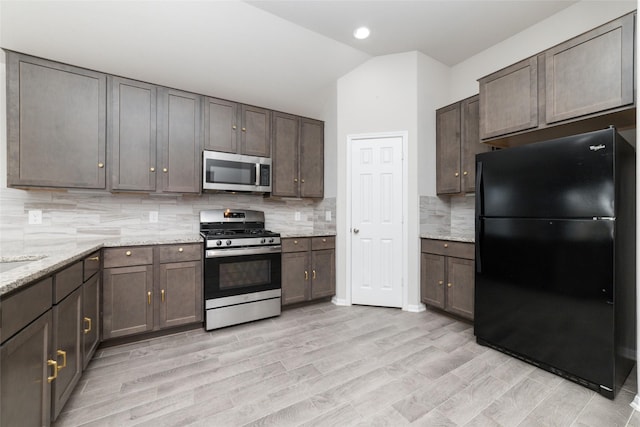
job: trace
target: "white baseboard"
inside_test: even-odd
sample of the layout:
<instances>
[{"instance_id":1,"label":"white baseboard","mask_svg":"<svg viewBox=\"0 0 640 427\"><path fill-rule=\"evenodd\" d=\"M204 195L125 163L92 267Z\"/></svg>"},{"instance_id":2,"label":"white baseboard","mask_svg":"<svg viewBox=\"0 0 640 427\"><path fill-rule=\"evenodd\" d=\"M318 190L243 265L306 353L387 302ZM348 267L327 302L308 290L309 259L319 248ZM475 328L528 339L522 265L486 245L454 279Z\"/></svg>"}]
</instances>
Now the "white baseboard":
<instances>
[{"instance_id":1,"label":"white baseboard","mask_svg":"<svg viewBox=\"0 0 640 427\"><path fill-rule=\"evenodd\" d=\"M340 299L335 297L335 296L333 297L332 297L331 301L334 305L341 306L349 306L352 305L345 300L346 299Z\"/></svg>"},{"instance_id":2,"label":"white baseboard","mask_svg":"<svg viewBox=\"0 0 640 427\"><path fill-rule=\"evenodd\" d=\"M408 305L402 308L403 311L411 312L415 312L416 313L426 311L426 308L424 304L419 304L415 305Z\"/></svg>"},{"instance_id":3,"label":"white baseboard","mask_svg":"<svg viewBox=\"0 0 640 427\"><path fill-rule=\"evenodd\" d=\"M634 399L630 404L631 407L638 411L640 411L640 396L638 395L636 395Z\"/></svg>"}]
</instances>

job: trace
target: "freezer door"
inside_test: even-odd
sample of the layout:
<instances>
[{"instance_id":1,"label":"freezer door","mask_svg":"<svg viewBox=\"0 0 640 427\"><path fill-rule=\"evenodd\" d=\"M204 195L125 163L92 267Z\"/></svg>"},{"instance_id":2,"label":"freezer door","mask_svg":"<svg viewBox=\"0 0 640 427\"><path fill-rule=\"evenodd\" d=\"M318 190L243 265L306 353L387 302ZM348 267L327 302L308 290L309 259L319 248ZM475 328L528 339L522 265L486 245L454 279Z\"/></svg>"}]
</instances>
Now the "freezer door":
<instances>
[{"instance_id":1,"label":"freezer door","mask_svg":"<svg viewBox=\"0 0 640 427\"><path fill-rule=\"evenodd\" d=\"M614 264L613 238L615 221L605 220L568 220L487 219L480 221L481 229L477 236L478 254L476 258L475 297L475 333L477 338L536 362L545 364L594 383L613 388L614 362L614 308L613 304Z\"/></svg>"},{"instance_id":2,"label":"freezer door","mask_svg":"<svg viewBox=\"0 0 640 427\"><path fill-rule=\"evenodd\" d=\"M614 202L614 185L615 129L608 129L589 133L490 152L477 155L477 176L476 191L478 214L487 217L560 218L615 217Z\"/></svg>"}]
</instances>

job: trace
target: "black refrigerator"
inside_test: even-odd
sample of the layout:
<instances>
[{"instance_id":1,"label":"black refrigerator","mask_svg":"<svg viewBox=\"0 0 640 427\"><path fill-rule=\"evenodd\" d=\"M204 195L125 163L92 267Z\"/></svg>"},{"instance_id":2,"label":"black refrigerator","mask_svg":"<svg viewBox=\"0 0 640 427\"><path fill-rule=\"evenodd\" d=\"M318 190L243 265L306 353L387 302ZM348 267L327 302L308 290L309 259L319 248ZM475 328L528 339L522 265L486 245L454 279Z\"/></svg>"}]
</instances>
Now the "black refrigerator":
<instances>
[{"instance_id":1,"label":"black refrigerator","mask_svg":"<svg viewBox=\"0 0 640 427\"><path fill-rule=\"evenodd\" d=\"M474 331L478 343L492 347L581 384L613 399L634 365L636 356L635 225L635 151L613 128L479 154L476 158L476 209L475 308Z\"/></svg>"}]
</instances>

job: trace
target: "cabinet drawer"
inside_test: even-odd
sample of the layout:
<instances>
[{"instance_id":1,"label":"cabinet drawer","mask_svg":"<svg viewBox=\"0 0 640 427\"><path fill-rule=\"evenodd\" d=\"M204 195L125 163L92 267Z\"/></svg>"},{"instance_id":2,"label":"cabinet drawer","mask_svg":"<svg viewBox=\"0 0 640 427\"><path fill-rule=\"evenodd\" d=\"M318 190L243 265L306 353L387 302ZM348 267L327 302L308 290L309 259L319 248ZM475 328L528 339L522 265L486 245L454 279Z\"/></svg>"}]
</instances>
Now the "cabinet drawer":
<instances>
[{"instance_id":1,"label":"cabinet drawer","mask_svg":"<svg viewBox=\"0 0 640 427\"><path fill-rule=\"evenodd\" d=\"M133 247L128 247L112 248L104 250L103 254L104 262L104 268L152 264L153 260L153 248L144 246L135 246Z\"/></svg>"},{"instance_id":2,"label":"cabinet drawer","mask_svg":"<svg viewBox=\"0 0 640 427\"><path fill-rule=\"evenodd\" d=\"M100 267L100 253L99 251L90 255L84 259L83 264L84 270L83 277L83 281L87 281L91 277L97 272L99 271Z\"/></svg>"},{"instance_id":3,"label":"cabinet drawer","mask_svg":"<svg viewBox=\"0 0 640 427\"><path fill-rule=\"evenodd\" d=\"M158 255L160 263L189 261L197 261L202 259L202 246L199 244L184 244L182 245L163 245L158 247Z\"/></svg>"},{"instance_id":4,"label":"cabinet drawer","mask_svg":"<svg viewBox=\"0 0 640 427\"><path fill-rule=\"evenodd\" d=\"M422 239L421 248L421 252L426 253L430 253L461 258L468 259L474 259L475 253L475 245L472 243L457 242L444 240Z\"/></svg>"},{"instance_id":5,"label":"cabinet drawer","mask_svg":"<svg viewBox=\"0 0 640 427\"><path fill-rule=\"evenodd\" d=\"M49 277L17 292L7 297L3 298L1 314L1 332L2 340L5 341L17 332L34 320L43 313L50 309L52 305L52 297L53 279Z\"/></svg>"},{"instance_id":6,"label":"cabinet drawer","mask_svg":"<svg viewBox=\"0 0 640 427\"><path fill-rule=\"evenodd\" d=\"M53 297L54 303L55 305L76 289L83 284L83 261L79 261L54 275L54 284Z\"/></svg>"},{"instance_id":7,"label":"cabinet drawer","mask_svg":"<svg viewBox=\"0 0 640 427\"><path fill-rule=\"evenodd\" d=\"M295 252L306 251L310 250L311 246L311 238L287 238L281 240L282 252Z\"/></svg>"},{"instance_id":8,"label":"cabinet drawer","mask_svg":"<svg viewBox=\"0 0 640 427\"><path fill-rule=\"evenodd\" d=\"M333 249L335 248L335 237L331 236L325 236L323 237L313 237L312 239L311 246L312 250Z\"/></svg>"}]
</instances>

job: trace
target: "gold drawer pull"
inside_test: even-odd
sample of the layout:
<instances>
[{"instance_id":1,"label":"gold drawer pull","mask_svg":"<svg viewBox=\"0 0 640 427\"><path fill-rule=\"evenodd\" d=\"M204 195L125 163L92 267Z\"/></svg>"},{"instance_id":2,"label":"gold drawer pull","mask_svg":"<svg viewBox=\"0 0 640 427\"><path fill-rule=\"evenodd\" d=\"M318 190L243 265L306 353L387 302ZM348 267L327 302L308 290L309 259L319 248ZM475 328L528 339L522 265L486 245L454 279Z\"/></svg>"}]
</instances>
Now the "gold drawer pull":
<instances>
[{"instance_id":1,"label":"gold drawer pull","mask_svg":"<svg viewBox=\"0 0 640 427\"><path fill-rule=\"evenodd\" d=\"M296 178L294 178L294 182L296 182L297 184L298 180L297 178Z\"/></svg>"},{"instance_id":2,"label":"gold drawer pull","mask_svg":"<svg viewBox=\"0 0 640 427\"><path fill-rule=\"evenodd\" d=\"M448 248L448 244L446 242L444 245L444 248Z\"/></svg>"},{"instance_id":3,"label":"gold drawer pull","mask_svg":"<svg viewBox=\"0 0 640 427\"><path fill-rule=\"evenodd\" d=\"M467 170L466 172L465 170L463 173L464 176L467 176L468 174Z\"/></svg>"},{"instance_id":4,"label":"gold drawer pull","mask_svg":"<svg viewBox=\"0 0 640 427\"><path fill-rule=\"evenodd\" d=\"M91 257L87 259L90 261L99 261L99 256L95 256L97 257Z\"/></svg>"},{"instance_id":5,"label":"gold drawer pull","mask_svg":"<svg viewBox=\"0 0 640 427\"><path fill-rule=\"evenodd\" d=\"M67 356L65 351L61 350L57 350L57 356L62 356L63 358L63 363L62 365L58 365L56 369L59 370L60 370L66 367L67 365Z\"/></svg>"},{"instance_id":6,"label":"gold drawer pull","mask_svg":"<svg viewBox=\"0 0 640 427\"><path fill-rule=\"evenodd\" d=\"M246 128L244 126L241 130L244 132L246 132Z\"/></svg>"},{"instance_id":7,"label":"gold drawer pull","mask_svg":"<svg viewBox=\"0 0 640 427\"><path fill-rule=\"evenodd\" d=\"M161 301L164 302L165 300L165 290L163 290L165 289L161 290Z\"/></svg>"},{"instance_id":8,"label":"gold drawer pull","mask_svg":"<svg viewBox=\"0 0 640 427\"><path fill-rule=\"evenodd\" d=\"M148 301L148 305L151 305L151 292L149 292L151 291L147 292Z\"/></svg>"},{"instance_id":9,"label":"gold drawer pull","mask_svg":"<svg viewBox=\"0 0 640 427\"><path fill-rule=\"evenodd\" d=\"M125 252L126 257L127 256L131 256L132 252L128 250L128 251Z\"/></svg>"},{"instance_id":10,"label":"gold drawer pull","mask_svg":"<svg viewBox=\"0 0 640 427\"><path fill-rule=\"evenodd\" d=\"M300 181L303 183L305 183L305 180L303 179Z\"/></svg>"},{"instance_id":11,"label":"gold drawer pull","mask_svg":"<svg viewBox=\"0 0 640 427\"><path fill-rule=\"evenodd\" d=\"M83 320L88 323L88 327L83 329L85 335L86 334L90 332L91 332L92 328L92 322L91 318L86 317L85 316Z\"/></svg>"},{"instance_id":12,"label":"gold drawer pull","mask_svg":"<svg viewBox=\"0 0 640 427\"><path fill-rule=\"evenodd\" d=\"M167 168L163 168L162 172L163 171L165 173L169 172L168 171L168 169Z\"/></svg>"},{"instance_id":13,"label":"gold drawer pull","mask_svg":"<svg viewBox=\"0 0 640 427\"><path fill-rule=\"evenodd\" d=\"M296 244L297 246L298 242L297 240L296 240L294 240L294 244Z\"/></svg>"},{"instance_id":14,"label":"gold drawer pull","mask_svg":"<svg viewBox=\"0 0 640 427\"><path fill-rule=\"evenodd\" d=\"M460 176L459 175L459 173L457 172L453 175L456 177Z\"/></svg>"},{"instance_id":15,"label":"gold drawer pull","mask_svg":"<svg viewBox=\"0 0 640 427\"><path fill-rule=\"evenodd\" d=\"M439 282L438 280L438 285L443 285L444 282L441 280Z\"/></svg>"},{"instance_id":16,"label":"gold drawer pull","mask_svg":"<svg viewBox=\"0 0 640 427\"><path fill-rule=\"evenodd\" d=\"M150 170L150 172L155 172L155 167L151 167Z\"/></svg>"},{"instance_id":17,"label":"gold drawer pull","mask_svg":"<svg viewBox=\"0 0 640 427\"><path fill-rule=\"evenodd\" d=\"M309 274L308 276L308 271L305 270L304 275L305 273L305 280L308 280Z\"/></svg>"},{"instance_id":18,"label":"gold drawer pull","mask_svg":"<svg viewBox=\"0 0 640 427\"><path fill-rule=\"evenodd\" d=\"M99 164L98 162L98 167L100 168L104 168L104 163L100 162Z\"/></svg>"},{"instance_id":19,"label":"gold drawer pull","mask_svg":"<svg viewBox=\"0 0 640 427\"><path fill-rule=\"evenodd\" d=\"M181 246L178 250L178 252L183 252L184 250Z\"/></svg>"},{"instance_id":20,"label":"gold drawer pull","mask_svg":"<svg viewBox=\"0 0 640 427\"><path fill-rule=\"evenodd\" d=\"M447 287L451 288L449 287L452 287L452 283L448 283L447 286Z\"/></svg>"},{"instance_id":21,"label":"gold drawer pull","mask_svg":"<svg viewBox=\"0 0 640 427\"><path fill-rule=\"evenodd\" d=\"M48 376L47 379L48 383L50 383L57 378L58 374L58 371L57 362L53 360L50 359L46 361L48 366L53 366L53 376Z\"/></svg>"},{"instance_id":22,"label":"gold drawer pull","mask_svg":"<svg viewBox=\"0 0 640 427\"><path fill-rule=\"evenodd\" d=\"M326 241L326 238L323 238L322 241L324 243L326 243L327 239Z\"/></svg>"},{"instance_id":23,"label":"gold drawer pull","mask_svg":"<svg viewBox=\"0 0 640 427\"><path fill-rule=\"evenodd\" d=\"M236 124L235 126L234 124L232 127L233 130L236 130L237 128Z\"/></svg>"},{"instance_id":24,"label":"gold drawer pull","mask_svg":"<svg viewBox=\"0 0 640 427\"><path fill-rule=\"evenodd\" d=\"M316 269L312 270L312 277L315 281L316 277L316 270L314 270Z\"/></svg>"}]
</instances>

